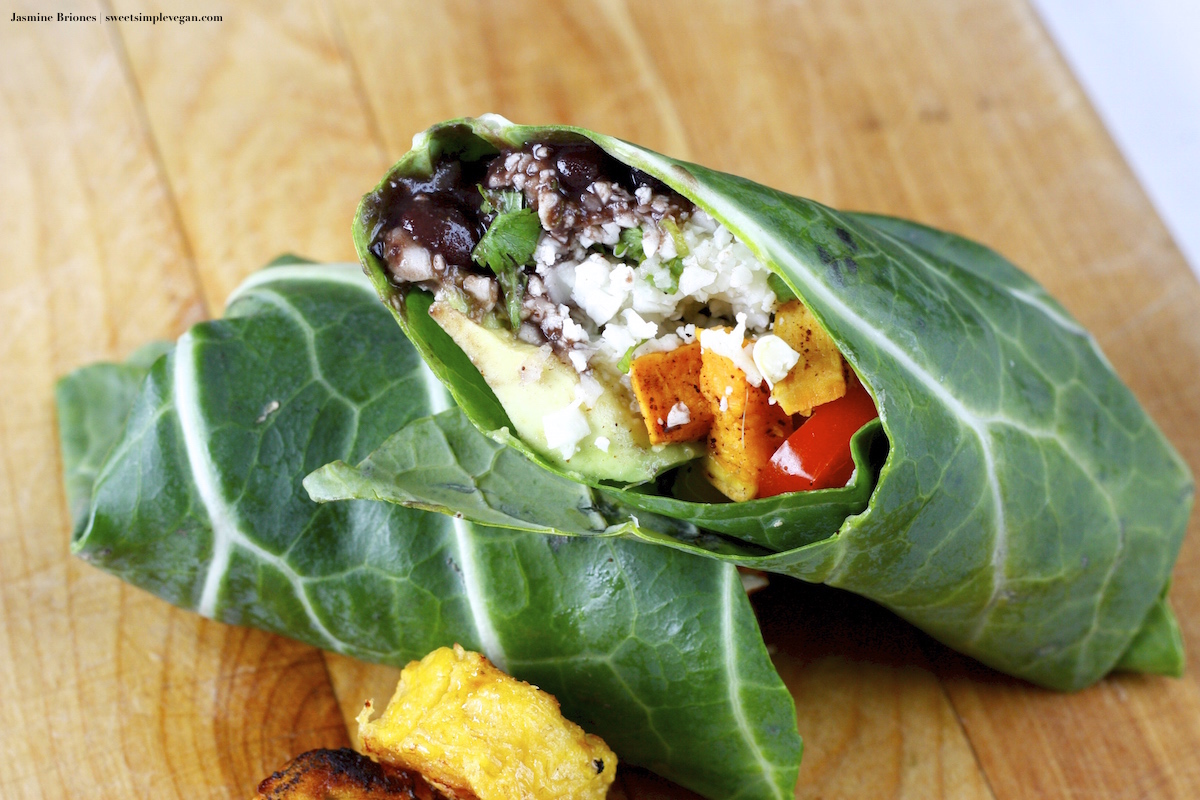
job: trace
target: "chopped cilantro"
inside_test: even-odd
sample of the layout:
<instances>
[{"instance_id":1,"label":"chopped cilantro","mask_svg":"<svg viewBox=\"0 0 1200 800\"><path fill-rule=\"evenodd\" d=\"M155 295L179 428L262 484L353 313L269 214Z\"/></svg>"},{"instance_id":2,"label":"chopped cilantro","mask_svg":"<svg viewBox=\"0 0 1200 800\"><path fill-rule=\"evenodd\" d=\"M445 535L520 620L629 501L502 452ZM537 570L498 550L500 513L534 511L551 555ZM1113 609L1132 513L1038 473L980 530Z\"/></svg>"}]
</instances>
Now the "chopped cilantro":
<instances>
[{"instance_id":1,"label":"chopped cilantro","mask_svg":"<svg viewBox=\"0 0 1200 800\"><path fill-rule=\"evenodd\" d=\"M460 313L466 314L469 312L469 308L466 297L462 291L453 285L446 286L441 300Z\"/></svg>"},{"instance_id":2,"label":"chopped cilantro","mask_svg":"<svg viewBox=\"0 0 1200 800\"><path fill-rule=\"evenodd\" d=\"M642 244L643 234L641 227L622 229L618 243L614 246L613 255L618 258L630 260L640 265L646 259Z\"/></svg>"},{"instance_id":3,"label":"chopped cilantro","mask_svg":"<svg viewBox=\"0 0 1200 800\"><path fill-rule=\"evenodd\" d=\"M505 213L521 210L524 204L523 195L519 192L486 189L481 183L476 186L483 198L481 205L481 210L484 214Z\"/></svg>"},{"instance_id":4,"label":"chopped cilantro","mask_svg":"<svg viewBox=\"0 0 1200 800\"><path fill-rule=\"evenodd\" d=\"M497 277L504 294L510 322L514 330L520 325L520 312L526 281L522 267L532 261L541 229L539 218L531 208L500 212L472 252L472 258L477 264L489 268Z\"/></svg>"},{"instance_id":5,"label":"chopped cilantro","mask_svg":"<svg viewBox=\"0 0 1200 800\"><path fill-rule=\"evenodd\" d=\"M682 258L688 255L690 251L687 245L684 237L678 225L670 217L662 219L658 225L669 234L674 243L677 257Z\"/></svg>"},{"instance_id":6,"label":"chopped cilantro","mask_svg":"<svg viewBox=\"0 0 1200 800\"><path fill-rule=\"evenodd\" d=\"M630 371L634 352L645 341L640 341L628 348L628 349L618 363L617 366L621 373L627 374Z\"/></svg>"},{"instance_id":7,"label":"chopped cilantro","mask_svg":"<svg viewBox=\"0 0 1200 800\"><path fill-rule=\"evenodd\" d=\"M769 286L780 303L785 303L798 297L787 284L782 277L774 273L768 274L767 281Z\"/></svg>"},{"instance_id":8,"label":"chopped cilantro","mask_svg":"<svg viewBox=\"0 0 1200 800\"><path fill-rule=\"evenodd\" d=\"M678 292L679 286L679 280L684 268L682 257L676 256L663 264L668 268L671 281L667 288L661 290L668 294L674 294Z\"/></svg>"}]
</instances>

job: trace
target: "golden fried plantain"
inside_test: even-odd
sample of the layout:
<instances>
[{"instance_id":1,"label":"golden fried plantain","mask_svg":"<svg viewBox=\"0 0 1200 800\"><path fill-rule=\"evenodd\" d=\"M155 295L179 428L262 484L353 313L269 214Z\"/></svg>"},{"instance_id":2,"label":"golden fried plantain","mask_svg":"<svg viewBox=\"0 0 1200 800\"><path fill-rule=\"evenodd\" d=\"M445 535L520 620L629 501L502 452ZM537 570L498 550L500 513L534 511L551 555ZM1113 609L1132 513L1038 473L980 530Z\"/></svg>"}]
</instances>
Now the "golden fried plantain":
<instances>
[{"instance_id":1,"label":"golden fried plantain","mask_svg":"<svg viewBox=\"0 0 1200 800\"><path fill-rule=\"evenodd\" d=\"M616 756L599 737L587 733L561 715L558 701L551 695L503 673L481 655L457 647L440 649L404 668L395 695L377 720L371 720L372 706L369 701L357 718L364 751L390 764L418 771L432 784L456 800L604 800L616 770Z\"/></svg>"}]
</instances>

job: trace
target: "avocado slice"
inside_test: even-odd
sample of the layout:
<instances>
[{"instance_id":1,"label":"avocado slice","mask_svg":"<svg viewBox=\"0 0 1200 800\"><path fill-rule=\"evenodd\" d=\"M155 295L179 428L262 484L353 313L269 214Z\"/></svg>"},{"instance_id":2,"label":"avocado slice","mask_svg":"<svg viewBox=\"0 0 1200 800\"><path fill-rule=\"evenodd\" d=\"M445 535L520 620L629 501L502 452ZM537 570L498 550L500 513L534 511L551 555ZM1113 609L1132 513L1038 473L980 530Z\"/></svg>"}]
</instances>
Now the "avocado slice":
<instances>
[{"instance_id":1,"label":"avocado slice","mask_svg":"<svg viewBox=\"0 0 1200 800\"><path fill-rule=\"evenodd\" d=\"M592 479L632 484L647 482L666 470L699 457L703 452L703 442L652 445L643 419L630 408L630 396L616 377L594 369L595 376L605 388L590 409L578 402L576 389L581 385L579 373L547 349L519 340L511 330L486 328L445 303L434 302L428 313L473 362L515 426L517 436L554 465ZM575 404L589 431L571 447L553 447L548 439L546 417L553 414L552 421L578 419L570 409ZM597 445L597 439L608 439L607 450Z\"/></svg>"}]
</instances>

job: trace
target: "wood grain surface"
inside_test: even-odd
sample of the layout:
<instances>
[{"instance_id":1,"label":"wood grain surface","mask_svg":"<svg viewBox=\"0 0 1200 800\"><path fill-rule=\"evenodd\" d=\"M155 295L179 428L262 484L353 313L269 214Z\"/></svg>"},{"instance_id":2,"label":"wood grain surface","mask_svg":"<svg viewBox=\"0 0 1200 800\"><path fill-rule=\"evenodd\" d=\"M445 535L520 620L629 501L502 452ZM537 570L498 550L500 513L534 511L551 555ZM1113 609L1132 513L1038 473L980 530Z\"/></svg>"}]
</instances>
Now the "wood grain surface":
<instances>
[{"instance_id":1,"label":"wood grain surface","mask_svg":"<svg viewBox=\"0 0 1200 800\"><path fill-rule=\"evenodd\" d=\"M1196 471L1200 463L1200 288L1031 10L1022 0L759 0L755 2L460 2L339 0L262 3L180 0L144 7L135 0L11 4L0 19L0 690L0 797L248 798L258 780L304 748L350 744L349 722L365 698L389 695L397 672L337 657L267 634L219 625L172 607L70 558L51 389L58 375L92 360L120 358L149 339L176 336L198 319L219 314L226 295L243 277L282 251L324 259L353 259L349 228L355 203L420 130L438 119L493 110L518 121L578 123L834 205L909 217L987 242L1032 273L1097 335L1109 358ZM1118 675L1074 696L1040 690L968 662L868 602L825 588L780 581L754 599L777 666L794 695L806 749L797 798L1200 798L1200 679L1194 666L1182 680ZM1194 531L1183 547L1171 595L1193 656L1200 647L1200 548ZM10 14L158 12L222 15L221 23L16 23ZM630 770L612 794L632 800L689 795L651 776Z\"/></svg>"}]
</instances>

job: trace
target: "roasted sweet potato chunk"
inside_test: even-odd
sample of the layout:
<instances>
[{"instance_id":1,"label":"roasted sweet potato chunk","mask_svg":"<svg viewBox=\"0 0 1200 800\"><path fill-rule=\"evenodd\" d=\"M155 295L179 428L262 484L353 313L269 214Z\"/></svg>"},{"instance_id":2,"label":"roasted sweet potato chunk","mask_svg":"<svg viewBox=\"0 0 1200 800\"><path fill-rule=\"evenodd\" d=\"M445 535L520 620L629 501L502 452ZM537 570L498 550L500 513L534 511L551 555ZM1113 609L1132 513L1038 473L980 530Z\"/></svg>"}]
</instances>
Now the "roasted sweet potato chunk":
<instances>
[{"instance_id":1,"label":"roasted sweet potato chunk","mask_svg":"<svg viewBox=\"0 0 1200 800\"><path fill-rule=\"evenodd\" d=\"M810 415L814 407L842 397L847 391L842 357L834 342L819 325L809 309L796 299L782 306L776 313L774 332L801 356L786 378L774 384L773 396L786 413Z\"/></svg>"},{"instance_id":2,"label":"roasted sweet potato chunk","mask_svg":"<svg viewBox=\"0 0 1200 800\"><path fill-rule=\"evenodd\" d=\"M699 440L707 434L712 424L713 414L699 387L701 367L701 349L698 341L667 352L648 353L633 360L630 370L631 383L645 421L651 444L675 443Z\"/></svg>"},{"instance_id":3,"label":"roasted sweet potato chunk","mask_svg":"<svg viewBox=\"0 0 1200 800\"><path fill-rule=\"evenodd\" d=\"M733 361L710 350L705 350L702 355L700 388L714 414L708 440L708 452L704 462L706 475L715 487L732 500L743 501L753 499L757 493L760 472L775 451L793 431L792 418L777 404L771 404L767 386L755 387L747 383L746 375Z\"/></svg>"}]
</instances>

